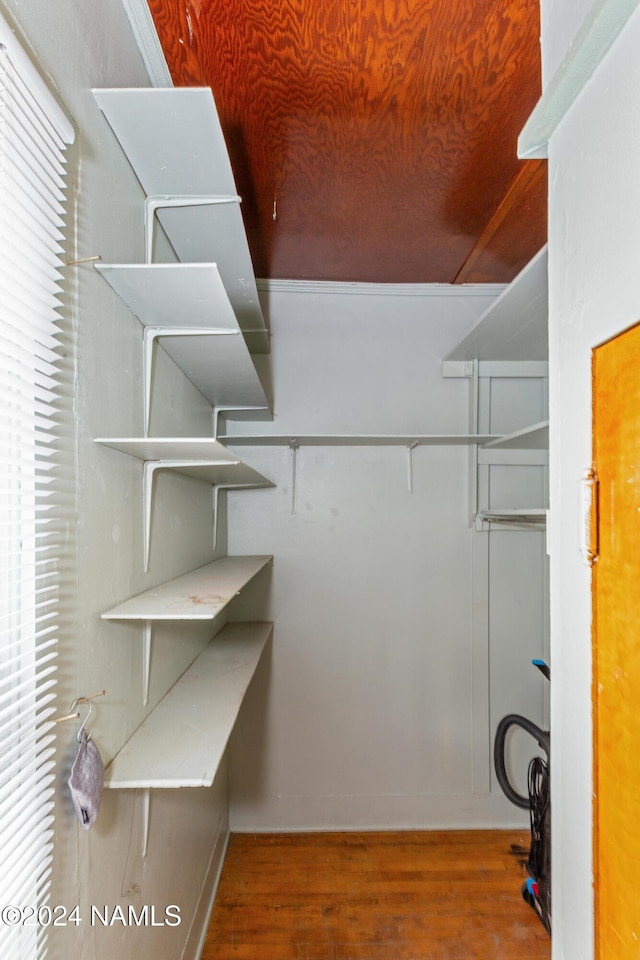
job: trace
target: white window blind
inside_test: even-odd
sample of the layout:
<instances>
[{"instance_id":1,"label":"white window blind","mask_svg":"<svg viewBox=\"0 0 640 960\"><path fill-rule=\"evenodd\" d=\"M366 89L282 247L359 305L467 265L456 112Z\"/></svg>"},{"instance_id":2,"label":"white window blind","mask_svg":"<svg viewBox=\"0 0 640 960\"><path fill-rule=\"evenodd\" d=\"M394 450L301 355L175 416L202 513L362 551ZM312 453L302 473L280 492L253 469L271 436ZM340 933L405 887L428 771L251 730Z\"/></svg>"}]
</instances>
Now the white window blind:
<instances>
[{"instance_id":1,"label":"white window blind","mask_svg":"<svg viewBox=\"0 0 640 960\"><path fill-rule=\"evenodd\" d=\"M0 909L0 957L15 960L37 960L45 955L47 926L47 903L52 857L54 763L52 705L55 680L60 526L56 517L56 483L59 461L56 427L59 410L59 324L58 307L64 203L64 150L74 137L70 125L4 21L0 17ZM39 919L14 912L29 906L45 908Z\"/></svg>"}]
</instances>

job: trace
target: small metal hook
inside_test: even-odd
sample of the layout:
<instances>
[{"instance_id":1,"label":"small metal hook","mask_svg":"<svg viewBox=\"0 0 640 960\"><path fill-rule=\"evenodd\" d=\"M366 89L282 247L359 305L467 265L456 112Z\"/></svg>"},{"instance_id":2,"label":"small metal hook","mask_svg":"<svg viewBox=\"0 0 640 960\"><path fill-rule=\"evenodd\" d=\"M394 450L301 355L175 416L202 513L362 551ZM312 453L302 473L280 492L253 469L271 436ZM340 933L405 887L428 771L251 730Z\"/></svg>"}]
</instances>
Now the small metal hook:
<instances>
[{"instance_id":1,"label":"small metal hook","mask_svg":"<svg viewBox=\"0 0 640 960\"><path fill-rule=\"evenodd\" d=\"M82 733L93 711L92 705L91 701L96 698L105 695L106 691L104 690L90 696L76 698L72 703L69 708L71 714L80 703L88 703L89 709L76 735L79 743L82 738ZM91 734L89 732L86 737L90 738ZM78 712L76 716L80 715Z\"/></svg>"}]
</instances>

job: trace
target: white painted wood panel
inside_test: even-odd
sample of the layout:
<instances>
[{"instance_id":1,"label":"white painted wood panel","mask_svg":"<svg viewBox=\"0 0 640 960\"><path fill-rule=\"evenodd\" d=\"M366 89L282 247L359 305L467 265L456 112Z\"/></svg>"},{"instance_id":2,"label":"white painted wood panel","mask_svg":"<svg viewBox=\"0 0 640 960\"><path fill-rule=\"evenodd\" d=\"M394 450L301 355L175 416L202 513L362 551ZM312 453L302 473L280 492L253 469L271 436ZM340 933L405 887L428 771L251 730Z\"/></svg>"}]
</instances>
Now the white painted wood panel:
<instances>
[{"instance_id":1,"label":"white painted wood panel","mask_svg":"<svg viewBox=\"0 0 640 960\"><path fill-rule=\"evenodd\" d=\"M112 788L156 788L209 787L213 782L250 681L273 629L271 623L233 623L226 626L209 644L144 721L107 768L105 775L105 786Z\"/></svg>"},{"instance_id":2,"label":"white painted wood panel","mask_svg":"<svg viewBox=\"0 0 640 960\"><path fill-rule=\"evenodd\" d=\"M102 614L104 620L210 620L216 617L224 608L255 576L271 562L272 556L227 556L174 579L147 590Z\"/></svg>"}]
</instances>

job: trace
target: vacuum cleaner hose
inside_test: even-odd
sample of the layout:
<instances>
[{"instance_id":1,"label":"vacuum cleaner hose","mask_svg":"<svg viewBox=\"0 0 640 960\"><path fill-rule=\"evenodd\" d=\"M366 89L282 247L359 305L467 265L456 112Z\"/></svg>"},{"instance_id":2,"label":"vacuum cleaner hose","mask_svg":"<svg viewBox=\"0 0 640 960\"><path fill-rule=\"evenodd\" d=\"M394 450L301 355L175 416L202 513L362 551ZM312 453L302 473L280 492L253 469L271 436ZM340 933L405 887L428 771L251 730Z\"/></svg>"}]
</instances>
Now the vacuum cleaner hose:
<instances>
[{"instance_id":1,"label":"vacuum cleaner hose","mask_svg":"<svg viewBox=\"0 0 640 960\"><path fill-rule=\"evenodd\" d=\"M519 726L533 737L544 751L549 758L550 754L550 737L549 732L544 731L531 721L524 717L516 714L511 714L504 717L498 725L494 743L494 762L497 779L506 797L515 805L523 809L530 809L530 798L519 794L513 787L509 781L505 766L505 744L507 733L512 726Z\"/></svg>"}]
</instances>

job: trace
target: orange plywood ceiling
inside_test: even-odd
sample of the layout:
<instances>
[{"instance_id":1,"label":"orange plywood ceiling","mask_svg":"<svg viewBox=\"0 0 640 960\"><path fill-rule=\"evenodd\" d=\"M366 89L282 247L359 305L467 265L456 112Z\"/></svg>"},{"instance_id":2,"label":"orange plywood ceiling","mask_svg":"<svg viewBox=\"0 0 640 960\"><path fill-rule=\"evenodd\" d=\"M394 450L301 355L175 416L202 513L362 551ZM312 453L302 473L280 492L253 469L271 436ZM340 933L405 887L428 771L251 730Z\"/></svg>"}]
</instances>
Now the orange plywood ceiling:
<instances>
[{"instance_id":1,"label":"orange plywood ceiling","mask_svg":"<svg viewBox=\"0 0 640 960\"><path fill-rule=\"evenodd\" d=\"M257 276L273 278L384 282L509 281L546 240L546 171L539 162L516 159L516 138L540 94L539 0L250 0L148 0L175 85L212 87L231 158Z\"/></svg>"}]
</instances>

